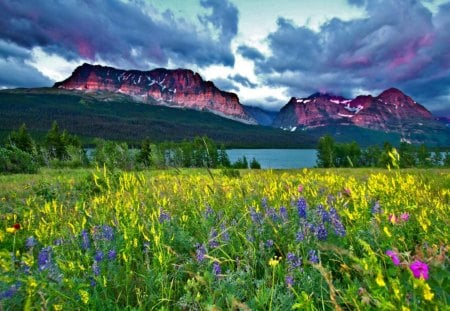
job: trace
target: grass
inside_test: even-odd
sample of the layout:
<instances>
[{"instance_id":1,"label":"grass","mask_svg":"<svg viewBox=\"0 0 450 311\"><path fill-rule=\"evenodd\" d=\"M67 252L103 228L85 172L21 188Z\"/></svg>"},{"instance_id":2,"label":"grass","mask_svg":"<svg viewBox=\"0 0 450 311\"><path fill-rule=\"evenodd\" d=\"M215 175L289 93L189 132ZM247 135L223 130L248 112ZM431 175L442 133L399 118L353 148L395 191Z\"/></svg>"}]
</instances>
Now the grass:
<instances>
[{"instance_id":1,"label":"grass","mask_svg":"<svg viewBox=\"0 0 450 311\"><path fill-rule=\"evenodd\" d=\"M292 170L240 171L240 177L232 178L223 175L221 170L192 169L133 172L112 172L94 170L43 170L37 175L18 175L0 176L0 265L3 271L0 277L0 309L101 310L285 310L293 309L310 310L378 309L395 310L444 310L449 303L450 279L448 256L450 185L450 170L412 170L390 171L379 169ZM419 262L423 278L415 278L415 267Z\"/></svg>"}]
</instances>

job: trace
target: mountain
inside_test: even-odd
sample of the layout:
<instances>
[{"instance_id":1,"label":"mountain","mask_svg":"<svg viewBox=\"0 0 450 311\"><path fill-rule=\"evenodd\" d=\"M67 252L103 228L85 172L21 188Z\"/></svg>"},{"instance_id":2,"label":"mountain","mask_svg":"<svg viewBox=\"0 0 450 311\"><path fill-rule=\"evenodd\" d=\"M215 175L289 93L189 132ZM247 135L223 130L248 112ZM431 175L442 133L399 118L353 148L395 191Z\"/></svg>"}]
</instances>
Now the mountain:
<instances>
[{"instance_id":1,"label":"mountain","mask_svg":"<svg viewBox=\"0 0 450 311\"><path fill-rule=\"evenodd\" d=\"M245 106L244 104L244 111L250 116L254 119L255 119L258 124L264 126L270 126L272 125L274 120L278 114L278 111L271 111L263 109L258 107L252 106Z\"/></svg>"},{"instance_id":2,"label":"mountain","mask_svg":"<svg viewBox=\"0 0 450 311\"><path fill-rule=\"evenodd\" d=\"M149 71L123 70L97 65L85 64L76 68L70 77L63 81L55 83L54 88L87 92L105 92L129 95L135 100L155 104L181 108L186 108L211 112L224 117L250 124L257 124L254 119L246 113L236 94L219 90L212 82L203 80L199 74L187 69L170 70L161 68Z\"/></svg>"},{"instance_id":3,"label":"mountain","mask_svg":"<svg viewBox=\"0 0 450 311\"><path fill-rule=\"evenodd\" d=\"M428 110L398 89L391 88L374 97L370 95L359 96L353 99L327 94L317 93L307 98L299 98L293 97L281 110L273 122L273 126L292 131L299 129L309 129L333 125L346 126L352 125L363 128L391 133L399 133L403 140L418 143L427 142L428 137L439 135L449 136L448 130L441 123L436 121Z\"/></svg>"}]
</instances>

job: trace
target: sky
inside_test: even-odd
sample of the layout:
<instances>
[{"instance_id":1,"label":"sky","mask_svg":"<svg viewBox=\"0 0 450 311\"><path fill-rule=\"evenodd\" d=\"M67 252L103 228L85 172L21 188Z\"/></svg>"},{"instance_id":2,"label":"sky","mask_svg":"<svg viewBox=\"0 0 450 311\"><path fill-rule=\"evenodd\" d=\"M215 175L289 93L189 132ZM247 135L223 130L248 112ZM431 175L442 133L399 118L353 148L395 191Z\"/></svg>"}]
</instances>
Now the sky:
<instances>
[{"instance_id":1,"label":"sky","mask_svg":"<svg viewBox=\"0 0 450 311\"><path fill-rule=\"evenodd\" d=\"M350 98L366 94L377 95L387 88L396 87L408 94L435 114L450 117L450 0L107 0L0 0L0 88L31 87L49 86L68 77L76 67L84 62L111 66L122 69L150 70L161 67L170 69L187 68L198 72L204 79L213 81L220 89L237 93L242 104L277 110L286 104L291 97L306 97L318 91Z\"/></svg>"}]
</instances>

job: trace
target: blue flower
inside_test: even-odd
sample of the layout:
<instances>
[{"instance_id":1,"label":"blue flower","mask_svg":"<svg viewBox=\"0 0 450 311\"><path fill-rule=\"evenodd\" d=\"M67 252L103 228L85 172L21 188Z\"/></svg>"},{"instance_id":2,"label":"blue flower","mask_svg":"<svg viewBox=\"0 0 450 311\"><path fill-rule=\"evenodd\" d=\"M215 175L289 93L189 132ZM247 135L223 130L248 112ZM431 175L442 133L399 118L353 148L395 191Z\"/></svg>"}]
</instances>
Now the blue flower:
<instances>
[{"instance_id":1,"label":"blue flower","mask_svg":"<svg viewBox=\"0 0 450 311\"><path fill-rule=\"evenodd\" d=\"M83 231L82 229L81 235L82 245L81 245L83 250L86 250L90 248L90 239L87 231L84 229Z\"/></svg>"},{"instance_id":2,"label":"blue flower","mask_svg":"<svg viewBox=\"0 0 450 311\"><path fill-rule=\"evenodd\" d=\"M51 261L52 257L51 258L52 253L52 249L49 245L48 247L41 249L41 250L38 255L38 266L40 271L41 271L49 269L51 265Z\"/></svg>"},{"instance_id":3,"label":"blue flower","mask_svg":"<svg viewBox=\"0 0 450 311\"><path fill-rule=\"evenodd\" d=\"M315 250L310 250L308 253L309 261L313 263L319 263L319 259L317 255Z\"/></svg>"},{"instance_id":4,"label":"blue flower","mask_svg":"<svg viewBox=\"0 0 450 311\"><path fill-rule=\"evenodd\" d=\"M307 212L307 203L305 199L304 198L300 198L297 203L298 215L301 218L306 218Z\"/></svg>"},{"instance_id":5,"label":"blue flower","mask_svg":"<svg viewBox=\"0 0 450 311\"><path fill-rule=\"evenodd\" d=\"M269 248L273 247L274 243L274 241L270 239L266 241L265 244L266 247Z\"/></svg>"},{"instance_id":6,"label":"blue flower","mask_svg":"<svg viewBox=\"0 0 450 311\"><path fill-rule=\"evenodd\" d=\"M317 238L322 241L327 239L328 235L328 231L327 230L323 224L319 224L316 228L316 232L315 233Z\"/></svg>"},{"instance_id":7,"label":"blue flower","mask_svg":"<svg viewBox=\"0 0 450 311\"><path fill-rule=\"evenodd\" d=\"M300 229L296 234L296 241L299 242L303 241L305 237L303 232Z\"/></svg>"},{"instance_id":8,"label":"blue flower","mask_svg":"<svg viewBox=\"0 0 450 311\"><path fill-rule=\"evenodd\" d=\"M26 241L25 246L29 249L30 249L37 245L37 240L32 236L31 236L26 239Z\"/></svg>"},{"instance_id":9,"label":"blue flower","mask_svg":"<svg viewBox=\"0 0 450 311\"><path fill-rule=\"evenodd\" d=\"M160 211L159 222L162 223L166 221L170 221L170 215L161 208L160 207Z\"/></svg>"},{"instance_id":10,"label":"blue flower","mask_svg":"<svg viewBox=\"0 0 450 311\"><path fill-rule=\"evenodd\" d=\"M317 212L323 223L330 222L330 215L325 209L323 205L319 204L317 207Z\"/></svg>"},{"instance_id":11,"label":"blue flower","mask_svg":"<svg viewBox=\"0 0 450 311\"><path fill-rule=\"evenodd\" d=\"M101 250L97 250L95 254L94 259L95 261L99 262L103 260L104 256L103 252Z\"/></svg>"},{"instance_id":12,"label":"blue flower","mask_svg":"<svg viewBox=\"0 0 450 311\"><path fill-rule=\"evenodd\" d=\"M116 251L113 249L111 250L109 250L108 253L108 258L109 260L113 260L116 259L117 255Z\"/></svg>"},{"instance_id":13,"label":"blue flower","mask_svg":"<svg viewBox=\"0 0 450 311\"><path fill-rule=\"evenodd\" d=\"M281 206L279 210L280 216L281 218L284 222L288 220L288 215L287 208L285 206Z\"/></svg>"},{"instance_id":14,"label":"blue flower","mask_svg":"<svg viewBox=\"0 0 450 311\"><path fill-rule=\"evenodd\" d=\"M196 256L198 262L202 262L203 261L205 256L207 252L204 244L197 244L196 255Z\"/></svg>"},{"instance_id":15,"label":"blue flower","mask_svg":"<svg viewBox=\"0 0 450 311\"><path fill-rule=\"evenodd\" d=\"M221 269L220 265L216 260L213 264L213 272L215 276L219 276L217 275L221 274Z\"/></svg>"},{"instance_id":16,"label":"blue flower","mask_svg":"<svg viewBox=\"0 0 450 311\"><path fill-rule=\"evenodd\" d=\"M97 261L94 261L92 265L92 270L95 276L98 276L100 273L100 266L99 266Z\"/></svg>"},{"instance_id":17,"label":"blue flower","mask_svg":"<svg viewBox=\"0 0 450 311\"><path fill-rule=\"evenodd\" d=\"M294 283L294 277L291 275L286 275L285 279L285 283L287 287L292 287Z\"/></svg>"},{"instance_id":18,"label":"blue flower","mask_svg":"<svg viewBox=\"0 0 450 311\"><path fill-rule=\"evenodd\" d=\"M371 209L371 213L373 214L377 214L382 213L382 210L379 202L377 199Z\"/></svg>"}]
</instances>

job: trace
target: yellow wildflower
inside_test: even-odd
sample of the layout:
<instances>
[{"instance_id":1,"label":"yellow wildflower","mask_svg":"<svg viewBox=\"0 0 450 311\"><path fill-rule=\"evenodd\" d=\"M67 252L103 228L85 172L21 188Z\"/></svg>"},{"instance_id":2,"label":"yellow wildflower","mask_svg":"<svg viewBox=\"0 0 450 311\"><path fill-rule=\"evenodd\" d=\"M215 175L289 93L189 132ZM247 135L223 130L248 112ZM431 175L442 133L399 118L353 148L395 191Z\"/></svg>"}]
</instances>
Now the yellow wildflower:
<instances>
[{"instance_id":1,"label":"yellow wildflower","mask_svg":"<svg viewBox=\"0 0 450 311\"><path fill-rule=\"evenodd\" d=\"M429 283L425 283L424 287L423 288L423 295L425 300L431 301L434 297L434 293L431 292L431 289L429 285L427 284Z\"/></svg>"},{"instance_id":2,"label":"yellow wildflower","mask_svg":"<svg viewBox=\"0 0 450 311\"><path fill-rule=\"evenodd\" d=\"M270 259L269 262L269 266L274 267L278 265L280 261L281 257L279 257L275 256L275 257Z\"/></svg>"},{"instance_id":3,"label":"yellow wildflower","mask_svg":"<svg viewBox=\"0 0 450 311\"><path fill-rule=\"evenodd\" d=\"M384 281L383 276L381 272L379 272L376 279L376 284L377 282L378 286L382 287L386 286L386 283Z\"/></svg>"},{"instance_id":4,"label":"yellow wildflower","mask_svg":"<svg viewBox=\"0 0 450 311\"><path fill-rule=\"evenodd\" d=\"M59 304L57 304L53 305L53 307L54 311L61 311L63 310L63 306Z\"/></svg>"},{"instance_id":5,"label":"yellow wildflower","mask_svg":"<svg viewBox=\"0 0 450 311\"><path fill-rule=\"evenodd\" d=\"M84 304L88 304L89 300L89 293L85 290L79 290L79 294L81 298L81 300Z\"/></svg>"},{"instance_id":6,"label":"yellow wildflower","mask_svg":"<svg viewBox=\"0 0 450 311\"><path fill-rule=\"evenodd\" d=\"M392 237L392 235L387 227L385 226L383 229L383 230L388 237Z\"/></svg>"}]
</instances>

